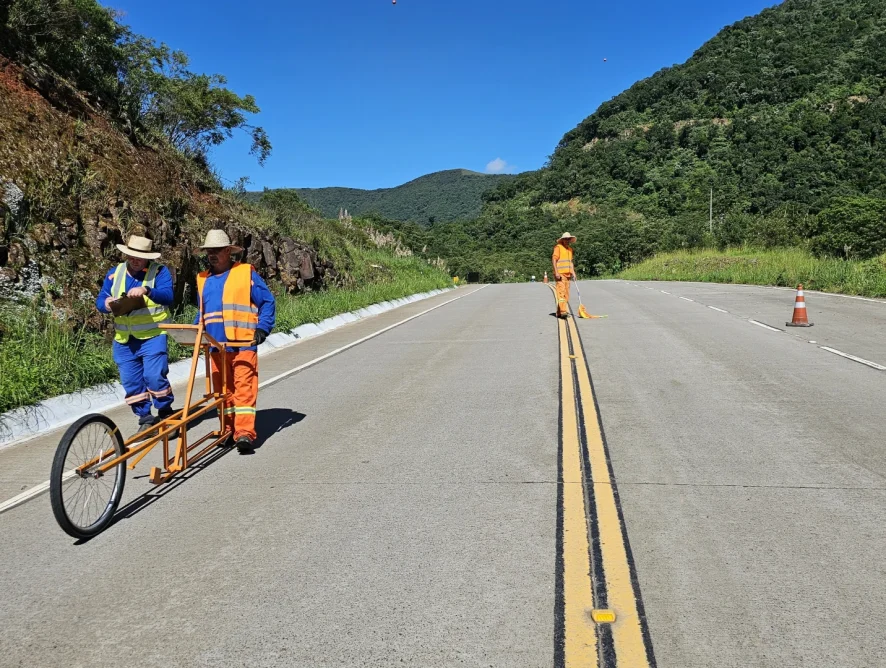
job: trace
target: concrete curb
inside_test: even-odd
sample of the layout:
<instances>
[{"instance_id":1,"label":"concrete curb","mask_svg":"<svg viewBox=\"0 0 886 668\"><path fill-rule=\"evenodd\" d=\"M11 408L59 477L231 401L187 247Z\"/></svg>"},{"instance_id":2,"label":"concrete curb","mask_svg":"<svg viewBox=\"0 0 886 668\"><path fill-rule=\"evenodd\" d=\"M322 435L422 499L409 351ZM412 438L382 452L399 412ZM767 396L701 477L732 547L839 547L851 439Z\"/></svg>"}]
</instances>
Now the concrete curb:
<instances>
[{"instance_id":1,"label":"concrete curb","mask_svg":"<svg viewBox=\"0 0 886 668\"><path fill-rule=\"evenodd\" d=\"M124 405L125 392L118 381L47 399L33 406L13 410L0 415L0 449L12 446L51 430L71 424L85 414L105 411ZM370 305L356 311L334 316L319 323L308 323L286 332L278 332L270 335L258 349L259 357L339 328L347 324L392 310L400 306L429 298L457 288L446 288L416 294L390 302ZM190 358L170 364L168 377L172 385L186 380L190 371ZM205 376L203 364L198 366L196 377L201 379Z\"/></svg>"}]
</instances>

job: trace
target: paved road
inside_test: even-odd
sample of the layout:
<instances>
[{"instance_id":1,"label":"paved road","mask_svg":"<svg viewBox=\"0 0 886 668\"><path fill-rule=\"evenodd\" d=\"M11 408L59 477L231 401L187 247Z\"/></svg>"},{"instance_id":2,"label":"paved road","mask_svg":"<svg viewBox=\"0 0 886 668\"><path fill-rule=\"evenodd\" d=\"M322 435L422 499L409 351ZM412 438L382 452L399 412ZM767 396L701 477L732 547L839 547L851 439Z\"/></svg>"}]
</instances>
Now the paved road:
<instances>
[{"instance_id":1,"label":"paved road","mask_svg":"<svg viewBox=\"0 0 886 668\"><path fill-rule=\"evenodd\" d=\"M262 390L260 422L268 437L252 457L224 454L177 485L154 489L143 476L129 476L123 518L94 540L77 545L55 526L45 495L0 516L0 666L551 666L563 653L557 632L563 584L558 565L563 492L561 402L561 350L550 291L540 285L489 286ZM782 328L791 311L792 293L758 288L613 282L582 284L586 306L608 319L576 321L590 368L648 633L658 666L876 666L886 664L886 463L883 404L886 373L821 349L825 346L886 366L886 350L878 335L886 325L886 305L808 294L812 329L780 332L752 324L749 319ZM267 378L452 297L444 294L263 358L262 375ZM0 501L45 478L58 433L0 452Z\"/></svg>"},{"instance_id":2,"label":"paved road","mask_svg":"<svg viewBox=\"0 0 886 668\"><path fill-rule=\"evenodd\" d=\"M876 339L886 333L886 305L818 295L806 296L814 327L788 333L770 331L747 322L750 317L781 328L792 312L793 293L745 287L605 282L586 290L591 312L609 314L607 320L587 321L583 330L658 661L660 666L886 666L886 458L885 373L821 350L812 340L886 364L886 352Z\"/></svg>"}]
</instances>

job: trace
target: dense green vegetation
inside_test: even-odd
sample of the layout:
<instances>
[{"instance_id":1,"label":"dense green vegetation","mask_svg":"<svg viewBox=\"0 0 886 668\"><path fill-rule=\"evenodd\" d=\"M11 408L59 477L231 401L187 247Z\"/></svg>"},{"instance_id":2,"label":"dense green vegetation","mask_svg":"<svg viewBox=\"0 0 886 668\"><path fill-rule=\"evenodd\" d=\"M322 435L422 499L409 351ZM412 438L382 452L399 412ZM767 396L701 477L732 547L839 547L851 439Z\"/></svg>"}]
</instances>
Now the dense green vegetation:
<instances>
[{"instance_id":1,"label":"dense green vegetation","mask_svg":"<svg viewBox=\"0 0 886 668\"><path fill-rule=\"evenodd\" d=\"M800 249L757 250L745 248L737 248L725 251L707 250L664 253L625 270L619 276L631 280L697 281L709 282L794 287L802 283L806 289L872 297L886 297L886 255L863 261L816 257Z\"/></svg>"},{"instance_id":2,"label":"dense green vegetation","mask_svg":"<svg viewBox=\"0 0 886 668\"><path fill-rule=\"evenodd\" d=\"M612 273L657 253L706 246L759 245L765 247L802 246L818 255L862 259L881 253L886 245L886 39L886 0L787 0L781 4L724 29L682 65L664 69L607 102L562 139L547 166L536 172L522 174L485 196L486 204L477 221L433 228L428 248L448 258L454 270L476 269L488 280L523 278L540 271L555 238L565 229L578 235L577 261L583 273ZM709 195L714 190L714 222L709 227Z\"/></svg>"},{"instance_id":3,"label":"dense green vegetation","mask_svg":"<svg viewBox=\"0 0 886 668\"><path fill-rule=\"evenodd\" d=\"M394 188L367 190L336 187L296 190L303 199L327 217L336 217L341 209L347 209L352 216L374 213L394 220L413 221L424 224L474 218L480 213L483 195L501 184L511 181L515 177L508 175L491 175L457 169L429 174Z\"/></svg>"},{"instance_id":4,"label":"dense green vegetation","mask_svg":"<svg viewBox=\"0 0 886 668\"><path fill-rule=\"evenodd\" d=\"M0 4L0 54L32 68L39 88L60 100L65 97L63 89L69 85L68 98L81 94L111 117L133 140L145 142L165 141L190 156L205 161L207 149L223 142L237 129L247 131L253 139L251 151L262 164L271 152L271 144L263 129L249 124L246 115L260 111L251 95L239 96L226 88L225 76L198 74L188 71L188 55L133 32L119 21L121 14L99 4L96 0L3 0Z\"/></svg>"}]
</instances>

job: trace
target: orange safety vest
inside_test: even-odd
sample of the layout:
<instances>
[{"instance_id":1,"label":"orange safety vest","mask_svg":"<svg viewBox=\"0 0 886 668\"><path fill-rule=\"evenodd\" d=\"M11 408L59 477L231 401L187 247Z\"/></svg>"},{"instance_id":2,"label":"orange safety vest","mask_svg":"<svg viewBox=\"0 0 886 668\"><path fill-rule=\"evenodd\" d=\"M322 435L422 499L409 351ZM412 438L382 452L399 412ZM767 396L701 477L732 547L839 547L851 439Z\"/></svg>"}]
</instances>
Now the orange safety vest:
<instances>
[{"instance_id":1,"label":"orange safety vest","mask_svg":"<svg viewBox=\"0 0 886 668\"><path fill-rule=\"evenodd\" d=\"M574 253L573 249L567 247L559 243L554 248L553 257L558 274L572 276L574 272L573 257Z\"/></svg>"},{"instance_id":2,"label":"orange safety vest","mask_svg":"<svg viewBox=\"0 0 886 668\"><path fill-rule=\"evenodd\" d=\"M251 302L252 266L244 263L235 263L230 270L223 289L222 308L221 312L204 313L202 297L206 280L211 275L208 270L197 275L197 286L200 310L202 314L204 325L224 322L227 342L251 341L258 326L258 308Z\"/></svg>"}]
</instances>

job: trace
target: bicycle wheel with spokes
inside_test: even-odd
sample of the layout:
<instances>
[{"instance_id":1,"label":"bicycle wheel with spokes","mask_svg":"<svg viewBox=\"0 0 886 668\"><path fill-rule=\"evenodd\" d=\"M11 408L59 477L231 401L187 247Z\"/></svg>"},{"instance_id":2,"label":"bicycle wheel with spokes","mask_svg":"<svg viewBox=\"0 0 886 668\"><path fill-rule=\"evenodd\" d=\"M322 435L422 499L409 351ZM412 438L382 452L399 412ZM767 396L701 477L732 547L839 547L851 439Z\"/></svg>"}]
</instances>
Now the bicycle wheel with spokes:
<instances>
[{"instance_id":1,"label":"bicycle wheel with spokes","mask_svg":"<svg viewBox=\"0 0 886 668\"><path fill-rule=\"evenodd\" d=\"M59 443L53 463L50 479L50 497L53 513L60 527L71 536L77 538L87 538L97 535L110 523L121 499L125 480L125 461L104 472L99 470L103 464L124 453L123 438L113 421L103 415L93 414L85 416L70 426Z\"/></svg>"}]
</instances>

